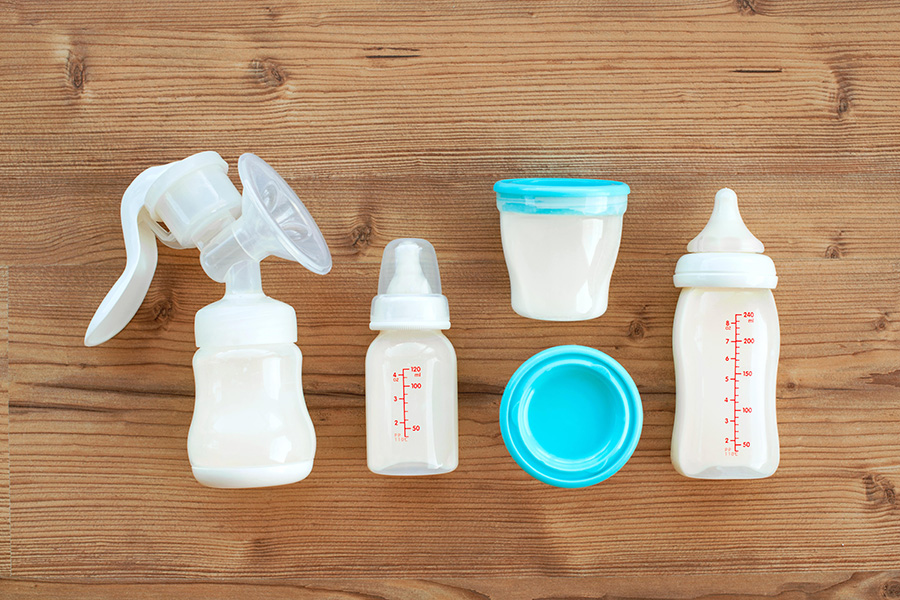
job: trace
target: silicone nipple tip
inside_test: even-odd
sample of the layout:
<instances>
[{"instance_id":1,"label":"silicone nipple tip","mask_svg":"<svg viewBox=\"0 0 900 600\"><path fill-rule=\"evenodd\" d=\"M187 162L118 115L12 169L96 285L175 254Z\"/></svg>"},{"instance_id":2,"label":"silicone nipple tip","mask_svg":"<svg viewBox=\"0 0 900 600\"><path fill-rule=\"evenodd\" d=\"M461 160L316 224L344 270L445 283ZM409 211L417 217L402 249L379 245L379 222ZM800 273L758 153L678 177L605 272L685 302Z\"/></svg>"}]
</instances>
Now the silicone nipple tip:
<instances>
[{"instance_id":1,"label":"silicone nipple tip","mask_svg":"<svg viewBox=\"0 0 900 600\"><path fill-rule=\"evenodd\" d=\"M398 245L395 250L395 272L386 293L415 294L431 294L431 288L423 272L420 261L421 247L413 242L405 242Z\"/></svg>"},{"instance_id":2,"label":"silicone nipple tip","mask_svg":"<svg viewBox=\"0 0 900 600\"><path fill-rule=\"evenodd\" d=\"M722 202L725 203L737 203L737 196L735 192L731 189L726 187L721 189L716 193L715 200L716 203Z\"/></svg>"}]
</instances>

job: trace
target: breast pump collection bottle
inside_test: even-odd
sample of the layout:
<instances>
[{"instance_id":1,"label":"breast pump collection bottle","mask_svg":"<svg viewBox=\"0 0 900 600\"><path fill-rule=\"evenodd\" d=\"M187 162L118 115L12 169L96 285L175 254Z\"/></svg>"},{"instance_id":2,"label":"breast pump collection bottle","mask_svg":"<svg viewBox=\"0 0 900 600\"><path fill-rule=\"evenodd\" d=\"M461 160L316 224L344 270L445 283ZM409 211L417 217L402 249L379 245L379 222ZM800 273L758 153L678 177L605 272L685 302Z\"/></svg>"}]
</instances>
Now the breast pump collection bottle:
<instances>
[{"instance_id":1,"label":"breast pump collection bottle","mask_svg":"<svg viewBox=\"0 0 900 600\"><path fill-rule=\"evenodd\" d=\"M188 452L194 476L201 484L223 488L259 487L291 483L304 479L312 468L316 444L314 428L306 408L301 385L301 353L297 346L297 325L295 309L262 293L259 262L271 254L300 263L314 273L325 274L331 270L331 254L313 218L285 181L262 160L251 154L241 155L238 166L244 196L240 195L227 176L228 165L214 152L204 152L177 162L144 170L127 189L122 200L121 215L127 255L126 269L102 302L88 328L84 343L90 347L105 342L125 327L137 311L149 287L158 261L155 236L172 248L200 248L200 262L208 277L227 286L224 298L200 310L195 317L195 337L198 348L193 360L196 391L195 408L188 438Z\"/></svg>"},{"instance_id":2,"label":"breast pump collection bottle","mask_svg":"<svg viewBox=\"0 0 900 600\"><path fill-rule=\"evenodd\" d=\"M774 262L762 253L765 247L745 226L739 212L735 192L726 188L717 192L712 216L704 229L688 246L689 253L678 260L674 277L675 286L683 288L677 304L673 332L673 347L676 376L676 411L670 458L678 472L688 477L707 479L748 479L768 477L774 473L779 463L779 446L776 416L776 379L780 342L779 323L772 290L776 287L777 279Z\"/></svg>"},{"instance_id":3,"label":"breast pump collection bottle","mask_svg":"<svg viewBox=\"0 0 900 600\"><path fill-rule=\"evenodd\" d=\"M450 328L448 301L442 294L436 254L431 244L423 239L398 239L389 243L384 250L378 293L372 302L370 328L381 332L369 347L366 358L366 388L367 462L371 472L386 475L424 475L445 473L455 470L458 464L457 367L455 349L441 331Z\"/></svg>"}]
</instances>

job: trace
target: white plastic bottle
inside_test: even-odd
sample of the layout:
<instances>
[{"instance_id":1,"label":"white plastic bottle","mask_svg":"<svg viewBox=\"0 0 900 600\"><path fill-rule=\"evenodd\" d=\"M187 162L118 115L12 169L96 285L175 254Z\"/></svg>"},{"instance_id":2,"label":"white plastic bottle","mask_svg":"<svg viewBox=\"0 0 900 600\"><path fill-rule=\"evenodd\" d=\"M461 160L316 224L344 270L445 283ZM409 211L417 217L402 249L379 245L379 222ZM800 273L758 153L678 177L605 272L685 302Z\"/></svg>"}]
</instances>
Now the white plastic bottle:
<instances>
[{"instance_id":1,"label":"white plastic bottle","mask_svg":"<svg viewBox=\"0 0 900 600\"><path fill-rule=\"evenodd\" d=\"M451 472L458 466L457 363L453 346L441 331L450 328L448 301L441 293L437 258L432 245L424 239L398 239L389 243L384 252L379 283L379 294L373 299L370 329L382 331L369 347L366 358L367 465L372 472L385 475L427 475Z\"/></svg>"},{"instance_id":2,"label":"white plastic bottle","mask_svg":"<svg viewBox=\"0 0 900 600\"><path fill-rule=\"evenodd\" d=\"M677 471L688 477L706 479L748 479L768 477L774 473L779 463L779 446L776 415L776 380L780 343L779 321L772 291L777 285L774 262L762 253L765 247L745 226L739 212L735 192L726 188L717 193L713 212L706 227L688 246L689 254L678 260L674 278L675 287L683 288L677 304L673 333L673 347L676 377L676 411L670 458Z\"/></svg>"},{"instance_id":3,"label":"white plastic bottle","mask_svg":"<svg viewBox=\"0 0 900 600\"><path fill-rule=\"evenodd\" d=\"M297 345L296 313L291 306L262 294L258 261L236 264L228 273L225 298L201 309L195 316L195 336L198 349L193 358L196 397L193 416L188 437L188 453L195 478L205 485L222 488L270 486L296 482L308 476L313 466L316 446L315 431L306 406L301 383L301 353Z\"/></svg>"}]
</instances>

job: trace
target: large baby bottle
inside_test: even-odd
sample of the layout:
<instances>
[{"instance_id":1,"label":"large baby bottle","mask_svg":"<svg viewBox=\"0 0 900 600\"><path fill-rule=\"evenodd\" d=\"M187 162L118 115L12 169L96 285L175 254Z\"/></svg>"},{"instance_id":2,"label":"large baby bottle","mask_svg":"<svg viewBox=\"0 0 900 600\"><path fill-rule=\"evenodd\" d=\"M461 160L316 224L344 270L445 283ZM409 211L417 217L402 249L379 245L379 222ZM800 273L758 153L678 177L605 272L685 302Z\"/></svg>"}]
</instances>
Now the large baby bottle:
<instances>
[{"instance_id":1,"label":"large baby bottle","mask_svg":"<svg viewBox=\"0 0 900 600\"><path fill-rule=\"evenodd\" d=\"M454 348L441 331L450 328L448 301L441 291L437 259L433 246L425 239L398 239L389 243L384 251L379 283L379 293L372 301L370 329L382 331L369 347L366 358L367 467L375 473L387 475L428 475L452 472L458 465L457 365Z\"/></svg>"},{"instance_id":2,"label":"large baby bottle","mask_svg":"<svg viewBox=\"0 0 900 600\"><path fill-rule=\"evenodd\" d=\"M208 277L227 286L223 299L199 310L195 318L195 340L198 347L193 360L196 393L194 413L188 437L188 454L194 476L201 483L213 487L230 488L278 485L300 481L311 472L315 451L315 432L304 402L301 380L301 353L297 346L297 325L295 309L263 294L259 262L271 254L300 263L315 273L324 274L331 269L331 254L315 222L286 182L262 160L251 154L241 156L238 167L244 195L240 195L227 176L228 165L215 152L204 152L171 164L145 170L126 190L122 203L122 222L128 256L125 271L104 299L89 325L84 342L90 347L104 342L124 328L138 310L153 277L157 260L156 237L173 248L200 248L200 262Z\"/></svg>"},{"instance_id":3,"label":"large baby bottle","mask_svg":"<svg viewBox=\"0 0 900 600\"><path fill-rule=\"evenodd\" d=\"M689 253L678 261L674 277L675 286L682 288L676 310L673 333L673 347L676 377L676 411L670 458L677 471L688 477L706 479L748 479L769 477L780 463L776 415L776 379L780 342L779 322L772 291L778 282L773 261L763 254L764 246L745 226L739 212L735 192L726 188L717 192L712 216L704 229L688 246Z\"/></svg>"}]
</instances>

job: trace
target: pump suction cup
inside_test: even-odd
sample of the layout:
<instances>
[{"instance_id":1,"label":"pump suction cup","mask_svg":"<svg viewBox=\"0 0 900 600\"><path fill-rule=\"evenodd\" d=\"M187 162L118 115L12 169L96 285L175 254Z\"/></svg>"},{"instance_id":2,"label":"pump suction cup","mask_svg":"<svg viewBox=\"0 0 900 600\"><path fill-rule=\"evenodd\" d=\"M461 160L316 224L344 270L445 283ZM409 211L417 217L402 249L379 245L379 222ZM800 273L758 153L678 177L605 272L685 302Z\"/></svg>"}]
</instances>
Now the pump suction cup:
<instances>
[{"instance_id":1,"label":"pump suction cup","mask_svg":"<svg viewBox=\"0 0 900 600\"><path fill-rule=\"evenodd\" d=\"M224 282L229 269L241 261L260 261L271 255L300 263L315 274L326 274L332 269L332 259L326 242L314 220L302 202L283 178L263 160L247 152L238 160L238 168L243 188L241 217L229 227L217 235L201 253L201 263L206 273L214 280Z\"/></svg>"}]
</instances>

